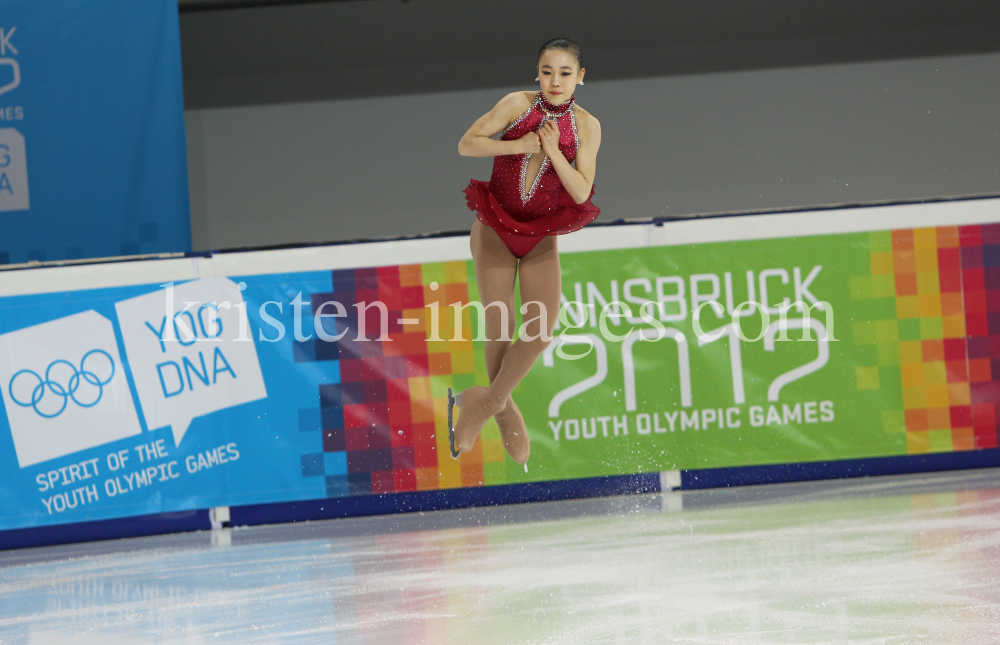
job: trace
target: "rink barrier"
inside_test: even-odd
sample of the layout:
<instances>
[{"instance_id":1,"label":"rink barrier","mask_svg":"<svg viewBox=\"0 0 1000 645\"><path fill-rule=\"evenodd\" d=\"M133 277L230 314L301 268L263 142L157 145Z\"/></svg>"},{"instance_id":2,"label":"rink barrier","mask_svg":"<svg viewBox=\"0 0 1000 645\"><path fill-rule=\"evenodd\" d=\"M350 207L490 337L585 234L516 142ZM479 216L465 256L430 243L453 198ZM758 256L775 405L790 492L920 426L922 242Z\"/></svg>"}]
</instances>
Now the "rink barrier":
<instances>
[{"instance_id":1,"label":"rink barrier","mask_svg":"<svg viewBox=\"0 0 1000 645\"><path fill-rule=\"evenodd\" d=\"M373 257L389 257L400 263L470 260L466 235L455 233L416 238L258 250L194 253L159 259L120 258L116 261L16 269L0 272L0 296L70 292L78 290L192 280L202 277L247 276L352 268L371 265ZM788 213L759 214L748 217L730 215L675 221L652 219L591 226L559 243L563 253L765 239L847 232L878 231L891 228L940 226L951 220L967 224L998 222L997 200L960 200L930 204L845 208L834 217L810 217L807 211L794 218ZM431 490L230 506L230 526L241 526L542 501L660 491L660 472L580 479ZM1000 454L996 449L948 453L679 471L681 490L1000 466ZM212 523L208 509L0 530L0 549L39 546L211 529Z\"/></svg>"},{"instance_id":2,"label":"rink barrier","mask_svg":"<svg viewBox=\"0 0 1000 645\"><path fill-rule=\"evenodd\" d=\"M229 507L229 520L222 525L227 528L469 508L491 506L663 492L664 473L641 474L392 494L320 499ZM910 474L1000 467L1000 449L804 463L679 471L681 491L812 481ZM0 550L5 550L219 529L212 522L210 509L196 510L81 523L0 531Z\"/></svg>"},{"instance_id":3,"label":"rink barrier","mask_svg":"<svg viewBox=\"0 0 1000 645\"><path fill-rule=\"evenodd\" d=\"M681 490L692 490L754 485L907 474L1000 467L1000 449L984 449L984 450L883 457L816 462L721 468L681 471Z\"/></svg>"},{"instance_id":4,"label":"rink barrier","mask_svg":"<svg viewBox=\"0 0 1000 645\"><path fill-rule=\"evenodd\" d=\"M457 509L488 506L660 492L659 473L640 474L513 484L364 496L344 497L234 507L230 508L231 526L247 526L290 522Z\"/></svg>"},{"instance_id":5,"label":"rink barrier","mask_svg":"<svg viewBox=\"0 0 1000 645\"><path fill-rule=\"evenodd\" d=\"M204 509L111 519L60 525L23 528L0 531L0 550L6 550L98 541L197 531L211 529L209 510Z\"/></svg>"},{"instance_id":6,"label":"rink barrier","mask_svg":"<svg viewBox=\"0 0 1000 645\"><path fill-rule=\"evenodd\" d=\"M229 520L217 528L224 528L432 511L633 494L656 493L660 491L659 473L640 474L429 491L320 499L229 507ZM213 529L211 509L205 509L62 525L37 527L0 531L0 550L5 550L197 531Z\"/></svg>"}]
</instances>

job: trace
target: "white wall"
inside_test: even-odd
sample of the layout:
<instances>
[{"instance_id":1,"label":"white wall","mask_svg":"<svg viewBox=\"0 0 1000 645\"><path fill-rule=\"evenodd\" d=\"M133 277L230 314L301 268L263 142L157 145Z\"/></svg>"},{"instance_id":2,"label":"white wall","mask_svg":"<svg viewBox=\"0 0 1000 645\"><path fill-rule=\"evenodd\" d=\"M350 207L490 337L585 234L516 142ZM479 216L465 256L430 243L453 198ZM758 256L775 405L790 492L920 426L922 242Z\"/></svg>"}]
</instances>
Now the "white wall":
<instances>
[{"instance_id":1,"label":"white wall","mask_svg":"<svg viewBox=\"0 0 1000 645\"><path fill-rule=\"evenodd\" d=\"M604 220L962 195L1000 193L1000 54L980 55L614 81L589 80L577 93L578 102L601 120L603 133L594 200ZM187 111L193 237L196 250L379 237L471 228L472 218L461 193L470 177L488 179L492 160L461 158L455 149L462 132L509 89Z\"/></svg>"}]
</instances>

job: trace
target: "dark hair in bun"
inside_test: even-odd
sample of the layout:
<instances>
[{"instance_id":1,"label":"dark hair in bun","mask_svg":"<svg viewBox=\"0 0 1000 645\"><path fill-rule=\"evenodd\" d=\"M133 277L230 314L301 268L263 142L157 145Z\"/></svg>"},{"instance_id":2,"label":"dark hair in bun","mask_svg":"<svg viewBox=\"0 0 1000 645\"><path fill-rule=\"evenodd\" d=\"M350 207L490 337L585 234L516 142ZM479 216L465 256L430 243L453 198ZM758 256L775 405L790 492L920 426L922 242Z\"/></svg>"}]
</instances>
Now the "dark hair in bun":
<instances>
[{"instance_id":1,"label":"dark hair in bun","mask_svg":"<svg viewBox=\"0 0 1000 645\"><path fill-rule=\"evenodd\" d=\"M566 51L572 54L576 59L580 68L583 68L582 51L579 45L570 39L562 38L554 38L544 43L539 52L538 59L546 51L552 49L558 49Z\"/></svg>"}]
</instances>

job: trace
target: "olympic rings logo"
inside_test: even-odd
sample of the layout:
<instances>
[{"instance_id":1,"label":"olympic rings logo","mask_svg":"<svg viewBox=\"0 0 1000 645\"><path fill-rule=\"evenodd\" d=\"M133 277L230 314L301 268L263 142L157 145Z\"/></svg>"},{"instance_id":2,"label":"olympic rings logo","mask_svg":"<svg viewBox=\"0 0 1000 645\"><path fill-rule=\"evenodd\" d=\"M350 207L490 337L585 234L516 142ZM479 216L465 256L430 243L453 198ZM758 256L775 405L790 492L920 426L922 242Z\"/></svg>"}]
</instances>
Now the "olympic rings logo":
<instances>
[{"instance_id":1,"label":"olympic rings logo","mask_svg":"<svg viewBox=\"0 0 1000 645\"><path fill-rule=\"evenodd\" d=\"M100 401L103 395L104 386L110 383L115 373L115 365L110 353L100 349L95 349L86 353L81 360L78 368L67 360L55 360L45 370L44 378L32 370L24 369L14 374L8 386L8 391L12 400L19 406L34 408L35 412L45 418L53 418L59 416L67 407L69 400L84 408L92 407ZM107 360L107 367L92 364L102 356ZM88 368L88 358L92 368L101 372L107 372L107 376L102 379L100 375ZM21 393L20 397L15 393L15 389ZM30 396L24 395L30 391Z\"/></svg>"}]
</instances>

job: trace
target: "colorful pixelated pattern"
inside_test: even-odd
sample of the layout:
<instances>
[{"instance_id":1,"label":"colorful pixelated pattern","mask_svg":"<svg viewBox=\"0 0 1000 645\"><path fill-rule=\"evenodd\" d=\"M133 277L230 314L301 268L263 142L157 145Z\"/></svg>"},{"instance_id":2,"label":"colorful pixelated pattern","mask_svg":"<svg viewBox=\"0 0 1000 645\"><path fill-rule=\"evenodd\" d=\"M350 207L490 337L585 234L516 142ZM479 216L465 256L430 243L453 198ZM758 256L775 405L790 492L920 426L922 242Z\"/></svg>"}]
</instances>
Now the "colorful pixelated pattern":
<instances>
[{"instance_id":1,"label":"colorful pixelated pattern","mask_svg":"<svg viewBox=\"0 0 1000 645\"><path fill-rule=\"evenodd\" d=\"M482 351L474 352L471 308L464 308L461 339L455 341L455 315L451 303L469 303L469 265L465 262L439 263L332 271L333 291L312 296L312 313L330 314L321 320L328 339L343 334L339 341L315 338L295 345L296 361L337 361L340 382L318 386L318 410L300 410L300 429L321 432L323 452L302 455L302 474L306 477L324 477L328 497L481 486L506 482L505 454L495 421L488 423L474 449L455 461L449 456L447 432L447 388L461 391L473 385L489 385ZM381 327L382 313L376 305L367 307L362 321L357 303L383 302L387 310L385 336ZM440 340L431 338L431 316L438 315ZM337 302L346 316L336 318Z\"/></svg>"},{"instance_id":2,"label":"colorful pixelated pattern","mask_svg":"<svg viewBox=\"0 0 1000 645\"><path fill-rule=\"evenodd\" d=\"M886 305L879 319L853 322L853 341L860 345L875 344L877 364L855 368L858 390L901 387L903 409L883 411L883 428L888 432L905 432L908 454L997 448L1000 413L1000 223L967 226L908 229L870 233L871 275L851 278L852 298L872 299Z\"/></svg>"}]
</instances>

